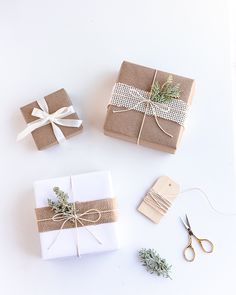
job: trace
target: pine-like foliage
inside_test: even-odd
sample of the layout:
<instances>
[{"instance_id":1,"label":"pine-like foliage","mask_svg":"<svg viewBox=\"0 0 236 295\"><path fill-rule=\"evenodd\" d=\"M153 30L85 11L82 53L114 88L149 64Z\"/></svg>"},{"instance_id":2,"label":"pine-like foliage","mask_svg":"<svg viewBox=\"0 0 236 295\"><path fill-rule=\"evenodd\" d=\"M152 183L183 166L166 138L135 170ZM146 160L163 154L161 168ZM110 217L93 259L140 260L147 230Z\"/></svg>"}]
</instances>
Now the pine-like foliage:
<instances>
[{"instance_id":1,"label":"pine-like foliage","mask_svg":"<svg viewBox=\"0 0 236 295\"><path fill-rule=\"evenodd\" d=\"M61 190L60 191L59 187L54 187L53 190L56 195L57 199L58 199L57 201L53 201L50 199L48 199L48 206L52 208L52 210L56 213L72 213L73 211L73 204L68 202L68 198L69 198L67 194Z\"/></svg>"},{"instance_id":2,"label":"pine-like foliage","mask_svg":"<svg viewBox=\"0 0 236 295\"><path fill-rule=\"evenodd\" d=\"M167 263L165 259L162 259L156 251L152 249L142 249L137 253L139 254L139 258L143 266L145 266L147 271L152 274L156 274L158 276L162 276L165 278L169 278L171 279L170 275L171 269L172 266Z\"/></svg>"},{"instance_id":3,"label":"pine-like foliage","mask_svg":"<svg viewBox=\"0 0 236 295\"><path fill-rule=\"evenodd\" d=\"M169 75L166 82L163 84L161 86L159 82L155 82L151 90L151 100L155 102L161 103L165 103L170 101L173 99L179 99L180 95L180 85L179 83L175 84L173 82L173 76L171 75Z\"/></svg>"}]
</instances>

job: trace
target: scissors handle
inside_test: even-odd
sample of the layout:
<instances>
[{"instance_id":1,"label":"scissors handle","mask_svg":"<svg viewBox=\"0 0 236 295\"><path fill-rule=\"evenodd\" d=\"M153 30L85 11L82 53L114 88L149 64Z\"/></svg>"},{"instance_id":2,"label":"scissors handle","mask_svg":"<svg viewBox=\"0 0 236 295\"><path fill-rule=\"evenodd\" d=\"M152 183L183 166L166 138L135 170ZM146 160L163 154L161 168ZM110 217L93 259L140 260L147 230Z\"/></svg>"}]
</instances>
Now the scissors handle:
<instances>
[{"instance_id":1,"label":"scissors handle","mask_svg":"<svg viewBox=\"0 0 236 295\"><path fill-rule=\"evenodd\" d=\"M214 245L210 240L206 239L204 239L196 238L200 246L205 253L212 253L214 249Z\"/></svg>"},{"instance_id":2,"label":"scissors handle","mask_svg":"<svg viewBox=\"0 0 236 295\"><path fill-rule=\"evenodd\" d=\"M188 246L185 247L183 253L184 258L187 262L191 262L194 261L195 257L195 251L193 247L192 248L192 243L189 243Z\"/></svg>"}]
</instances>

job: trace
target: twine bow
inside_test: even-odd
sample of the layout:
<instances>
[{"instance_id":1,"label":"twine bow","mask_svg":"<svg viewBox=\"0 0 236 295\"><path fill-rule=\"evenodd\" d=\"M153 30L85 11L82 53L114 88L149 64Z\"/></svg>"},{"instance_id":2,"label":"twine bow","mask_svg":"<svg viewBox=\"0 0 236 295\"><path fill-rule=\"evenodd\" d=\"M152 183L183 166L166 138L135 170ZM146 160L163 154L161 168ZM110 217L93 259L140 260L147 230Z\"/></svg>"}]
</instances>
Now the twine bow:
<instances>
[{"instance_id":1,"label":"twine bow","mask_svg":"<svg viewBox=\"0 0 236 295\"><path fill-rule=\"evenodd\" d=\"M95 240L100 244L102 244L101 240L91 231L85 226L84 222L94 223L95 224L101 219L102 213L110 212L114 210L105 210L101 211L96 209L89 209L81 214L77 208L76 210L75 203L73 203L73 208L72 212L64 213L58 213L54 214L51 218L40 219L36 221L39 222L44 222L48 221L59 222L63 222L57 234L51 243L48 248L49 249L54 245L64 227L67 222L73 222L76 229L76 231L78 227L78 223L89 232L90 236L91 234ZM76 244L77 256L80 256L78 244L78 233L77 236L77 242ZM94 218L85 217L90 215L97 215L97 218L93 219Z\"/></svg>"},{"instance_id":2,"label":"twine bow","mask_svg":"<svg viewBox=\"0 0 236 295\"><path fill-rule=\"evenodd\" d=\"M82 120L72 119L62 119L76 112L73 107L74 106L64 107L63 107L59 109L55 112L49 115L49 111L48 106L46 101L43 97L42 99L37 100L37 102L40 108L34 108L31 114L33 116L39 118L39 119L27 124L27 126L23 131L19 133L17 137L17 141L21 140L33 131L39 128L48 124L52 125L53 132L56 138L59 143L66 139L63 133L60 128L56 124L63 126L70 127L75 127L79 128L82 124Z\"/></svg>"},{"instance_id":3,"label":"twine bow","mask_svg":"<svg viewBox=\"0 0 236 295\"><path fill-rule=\"evenodd\" d=\"M77 256L80 256L79 245L79 233L78 228L82 227L95 239L98 244L103 244L101 240L88 228L91 225L96 225L116 221L116 216L115 212L117 211L115 198L101 199L92 201L82 202L74 201L70 203L67 201L69 196L57 187L54 187L54 191L59 199L58 198L58 202L53 202L48 198L48 207L37 208L35 209L39 232L52 231L57 230L57 233L48 247L49 250L54 244L57 240L59 236L64 229L73 228L75 229L76 237L76 248ZM73 200L74 191L72 177L70 177L70 182L72 198ZM46 224L39 224L44 223Z\"/></svg>"},{"instance_id":4,"label":"twine bow","mask_svg":"<svg viewBox=\"0 0 236 295\"><path fill-rule=\"evenodd\" d=\"M185 102L179 99L173 99L173 103L167 103L169 104L152 101L152 89L154 85L156 79L157 71L156 71L152 82L151 91L147 92L125 84L117 83L114 89L112 97L111 104L120 107L125 107L125 109L119 110L113 110L114 113L120 113L127 112L132 110L136 110L140 111L144 113L141 125L139 131L137 139L137 144L139 144L145 120L147 115L153 115L156 123L159 128L163 133L172 138L174 136L169 133L163 128L159 122L158 117L164 118L178 123L182 125L185 119L188 106ZM131 99L132 96L137 102L131 101L127 102L127 99ZM116 87L118 87L118 92L115 92ZM145 104L145 109L141 106Z\"/></svg>"},{"instance_id":5,"label":"twine bow","mask_svg":"<svg viewBox=\"0 0 236 295\"><path fill-rule=\"evenodd\" d=\"M163 129L158 120L158 117L156 112L156 108L160 109L163 112L168 112L170 111L170 107L167 106L160 103L154 102L151 99L151 94L150 94L148 99L145 98L138 90L134 89L130 89L129 92L134 98L141 98L141 101L140 101L133 106L127 109L121 110L113 110L114 113L118 113L127 112L135 109L141 104L146 104L145 110L143 118L137 139L137 144L139 144L144 124L147 114L148 109L151 108L153 114L157 125L163 133L172 138L174 136L172 135Z\"/></svg>"}]
</instances>

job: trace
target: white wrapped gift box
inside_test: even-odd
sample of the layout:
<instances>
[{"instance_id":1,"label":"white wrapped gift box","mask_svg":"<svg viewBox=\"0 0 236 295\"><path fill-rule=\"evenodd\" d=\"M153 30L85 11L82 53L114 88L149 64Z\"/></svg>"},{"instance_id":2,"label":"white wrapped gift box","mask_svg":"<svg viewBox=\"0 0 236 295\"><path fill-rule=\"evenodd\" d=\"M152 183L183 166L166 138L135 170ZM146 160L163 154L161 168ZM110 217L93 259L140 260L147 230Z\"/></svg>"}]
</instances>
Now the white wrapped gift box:
<instances>
[{"instance_id":1,"label":"white wrapped gift box","mask_svg":"<svg viewBox=\"0 0 236 295\"><path fill-rule=\"evenodd\" d=\"M69 228L60 230L56 230L44 232L40 232L41 253L43 259L49 259L72 256L76 256L85 254L111 251L119 249L119 243L117 227L117 222L112 222L95 225L90 225L85 227ZM34 182L34 188L36 203L36 208L48 207L48 199L57 200L52 188L57 187L69 195L69 202L84 202L110 198L114 198L111 176L108 171L104 171L100 172L95 172L45 180ZM101 242L100 244L93 236L94 234ZM90 232L85 229L88 228Z\"/></svg>"}]
</instances>

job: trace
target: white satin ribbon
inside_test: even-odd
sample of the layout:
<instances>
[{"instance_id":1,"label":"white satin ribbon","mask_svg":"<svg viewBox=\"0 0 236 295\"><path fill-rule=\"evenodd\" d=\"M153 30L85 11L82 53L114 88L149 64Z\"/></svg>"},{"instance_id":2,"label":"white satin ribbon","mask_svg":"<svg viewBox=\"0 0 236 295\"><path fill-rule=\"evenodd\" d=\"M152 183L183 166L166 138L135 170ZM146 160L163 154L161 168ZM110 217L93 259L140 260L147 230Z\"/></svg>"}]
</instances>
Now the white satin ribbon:
<instances>
[{"instance_id":1,"label":"white satin ribbon","mask_svg":"<svg viewBox=\"0 0 236 295\"><path fill-rule=\"evenodd\" d=\"M53 132L56 138L59 143L65 140L65 136L61 130L56 124L63 126L70 127L74 127L78 128L82 125L82 120L72 119L62 119L65 117L71 114L75 113L73 106L65 107L63 107L59 109L55 112L49 115L49 111L48 106L46 101L43 97L42 99L37 100L37 102L40 108L34 108L31 114L32 116L40 118L39 119L27 124L27 126L23 131L19 133L17 137L17 141L21 140L33 131L39 128L48 124L52 125Z\"/></svg>"}]
</instances>

